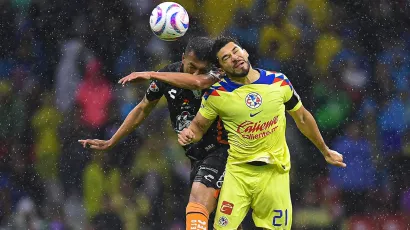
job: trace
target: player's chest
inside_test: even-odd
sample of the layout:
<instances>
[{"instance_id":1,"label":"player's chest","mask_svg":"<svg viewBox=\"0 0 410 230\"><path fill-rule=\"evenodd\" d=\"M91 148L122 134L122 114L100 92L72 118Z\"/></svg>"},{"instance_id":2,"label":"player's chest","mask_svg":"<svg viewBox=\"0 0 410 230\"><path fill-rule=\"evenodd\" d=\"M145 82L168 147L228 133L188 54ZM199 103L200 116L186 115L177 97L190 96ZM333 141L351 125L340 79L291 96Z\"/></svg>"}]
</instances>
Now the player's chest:
<instances>
[{"instance_id":1,"label":"player's chest","mask_svg":"<svg viewBox=\"0 0 410 230\"><path fill-rule=\"evenodd\" d=\"M279 113L283 112L284 106L283 102L284 102L283 92L281 91L279 87L273 87L261 85L254 85L256 86L238 89L231 93L225 100L224 106L222 112L229 117L233 119L243 118L246 117L250 119L257 117L262 118L266 116L268 118Z\"/></svg>"},{"instance_id":2,"label":"player's chest","mask_svg":"<svg viewBox=\"0 0 410 230\"><path fill-rule=\"evenodd\" d=\"M195 109L195 108L199 107L203 93L201 90L192 90L182 89L171 87L167 87L164 92L164 96L166 97L168 104L175 108L179 108L183 110L191 108Z\"/></svg>"}]
</instances>

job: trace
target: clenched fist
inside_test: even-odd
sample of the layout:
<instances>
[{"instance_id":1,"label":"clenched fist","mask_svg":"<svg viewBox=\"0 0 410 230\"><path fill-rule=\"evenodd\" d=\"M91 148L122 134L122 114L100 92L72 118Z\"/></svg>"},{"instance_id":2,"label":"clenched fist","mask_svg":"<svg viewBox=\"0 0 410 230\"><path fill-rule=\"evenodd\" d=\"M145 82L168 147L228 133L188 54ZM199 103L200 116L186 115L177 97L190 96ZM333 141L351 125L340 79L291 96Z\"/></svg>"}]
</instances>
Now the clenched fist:
<instances>
[{"instance_id":1,"label":"clenched fist","mask_svg":"<svg viewBox=\"0 0 410 230\"><path fill-rule=\"evenodd\" d=\"M339 153L336 151L329 149L327 149L327 150L323 152L323 154L327 163L331 164L335 166L342 167L346 167L346 165L343 161L343 155Z\"/></svg>"},{"instance_id":2,"label":"clenched fist","mask_svg":"<svg viewBox=\"0 0 410 230\"><path fill-rule=\"evenodd\" d=\"M193 140L195 137L195 136L191 129L185 128L178 134L178 142L183 146L187 145L193 142Z\"/></svg>"}]
</instances>

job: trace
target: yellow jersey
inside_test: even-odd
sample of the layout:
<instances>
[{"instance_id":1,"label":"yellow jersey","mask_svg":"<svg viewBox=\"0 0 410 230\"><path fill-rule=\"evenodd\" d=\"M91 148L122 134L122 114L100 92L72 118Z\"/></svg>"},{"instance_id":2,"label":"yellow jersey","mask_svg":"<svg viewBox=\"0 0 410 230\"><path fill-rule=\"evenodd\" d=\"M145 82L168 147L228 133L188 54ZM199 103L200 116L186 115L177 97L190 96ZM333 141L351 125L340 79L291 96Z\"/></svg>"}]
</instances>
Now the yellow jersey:
<instances>
[{"instance_id":1,"label":"yellow jersey","mask_svg":"<svg viewBox=\"0 0 410 230\"><path fill-rule=\"evenodd\" d=\"M296 111L302 106L299 95L297 94L288 78L284 74L276 72L272 72L260 69L255 69L260 73L260 77L253 83L244 85L233 82L227 77L215 84L204 94L199 112L204 117L210 120L214 120L218 115L223 120L224 126L228 133L228 140L230 147L229 151L228 164L236 164L254 161L263 161L270 164L276 164L285 171L290 170L290 156L285 137L286 121L285 110Z\"/></svg>"}]
</instances>

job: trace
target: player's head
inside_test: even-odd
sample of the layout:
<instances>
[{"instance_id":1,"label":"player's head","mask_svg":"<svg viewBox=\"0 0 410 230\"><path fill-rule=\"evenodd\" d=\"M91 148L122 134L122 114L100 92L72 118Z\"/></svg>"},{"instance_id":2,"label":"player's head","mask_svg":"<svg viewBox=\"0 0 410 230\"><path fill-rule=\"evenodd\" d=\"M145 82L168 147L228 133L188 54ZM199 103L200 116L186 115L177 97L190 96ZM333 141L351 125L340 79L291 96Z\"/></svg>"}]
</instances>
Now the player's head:
<instances>
[{"instance_id":1,"label":"player's head","mask_svg":"<svg viewBox=\"0 0 410 230\"><path fill-rule=\"evenodd\" d=\"M205 37L192 37L189 41L185 49L185 51L182 57L183 69L184 73L197 74L203 74L208 72L209 68L209 57L211 49L212 49L213 41L212 39Z\"/></svg>"},{"instance_id":2,"label":"player's head","mask_svg":"<svg viewBox=\"0 0 410 230\"><path fill-rule=\"evenodd\" d=\"M217 38L214 42L212 49L211 56L212 63L219 67L230 77L244 77L248 74L251 67L250 63L248 59L249 55L246 50L242 48L238 42L234 38L222 36Z\"/></svg>"}]
</instances>

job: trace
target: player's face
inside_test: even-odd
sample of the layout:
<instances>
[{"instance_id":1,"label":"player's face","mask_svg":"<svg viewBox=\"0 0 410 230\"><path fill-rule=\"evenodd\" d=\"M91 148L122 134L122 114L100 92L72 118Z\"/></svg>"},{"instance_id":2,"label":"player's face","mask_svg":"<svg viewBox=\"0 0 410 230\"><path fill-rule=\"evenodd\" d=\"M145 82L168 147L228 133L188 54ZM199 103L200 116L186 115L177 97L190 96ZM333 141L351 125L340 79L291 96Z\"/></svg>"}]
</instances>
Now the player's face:
<instances>
[{"instance_id":1,"label":"player's face","mask_svg":"<svg viewBox=\"0 0 410 230\"><path fill-rule=\"evenodd\" d=\"M184 73L188 73L197 75L200 74L205 74L207 73L209 69L209 65L207 61L202 61L200 60L195 56L193 52L189 52L191 53L184 54L182 58L183 68Z\"/></svg>"},{"instance_id":2,"label":"player's face","mask_svg":"<svg viewBox=\"0 0 410 230\"><path fill-rule=\"evenodd\" d=\"M233 77L245 77L249 72L250 68L250 64L248 59L249 55L246 51L234 43L231 42L227 44L222 48L221 48L217 54L218 60L221 67L228 76Z\"/></svg>"}]
</instances>

